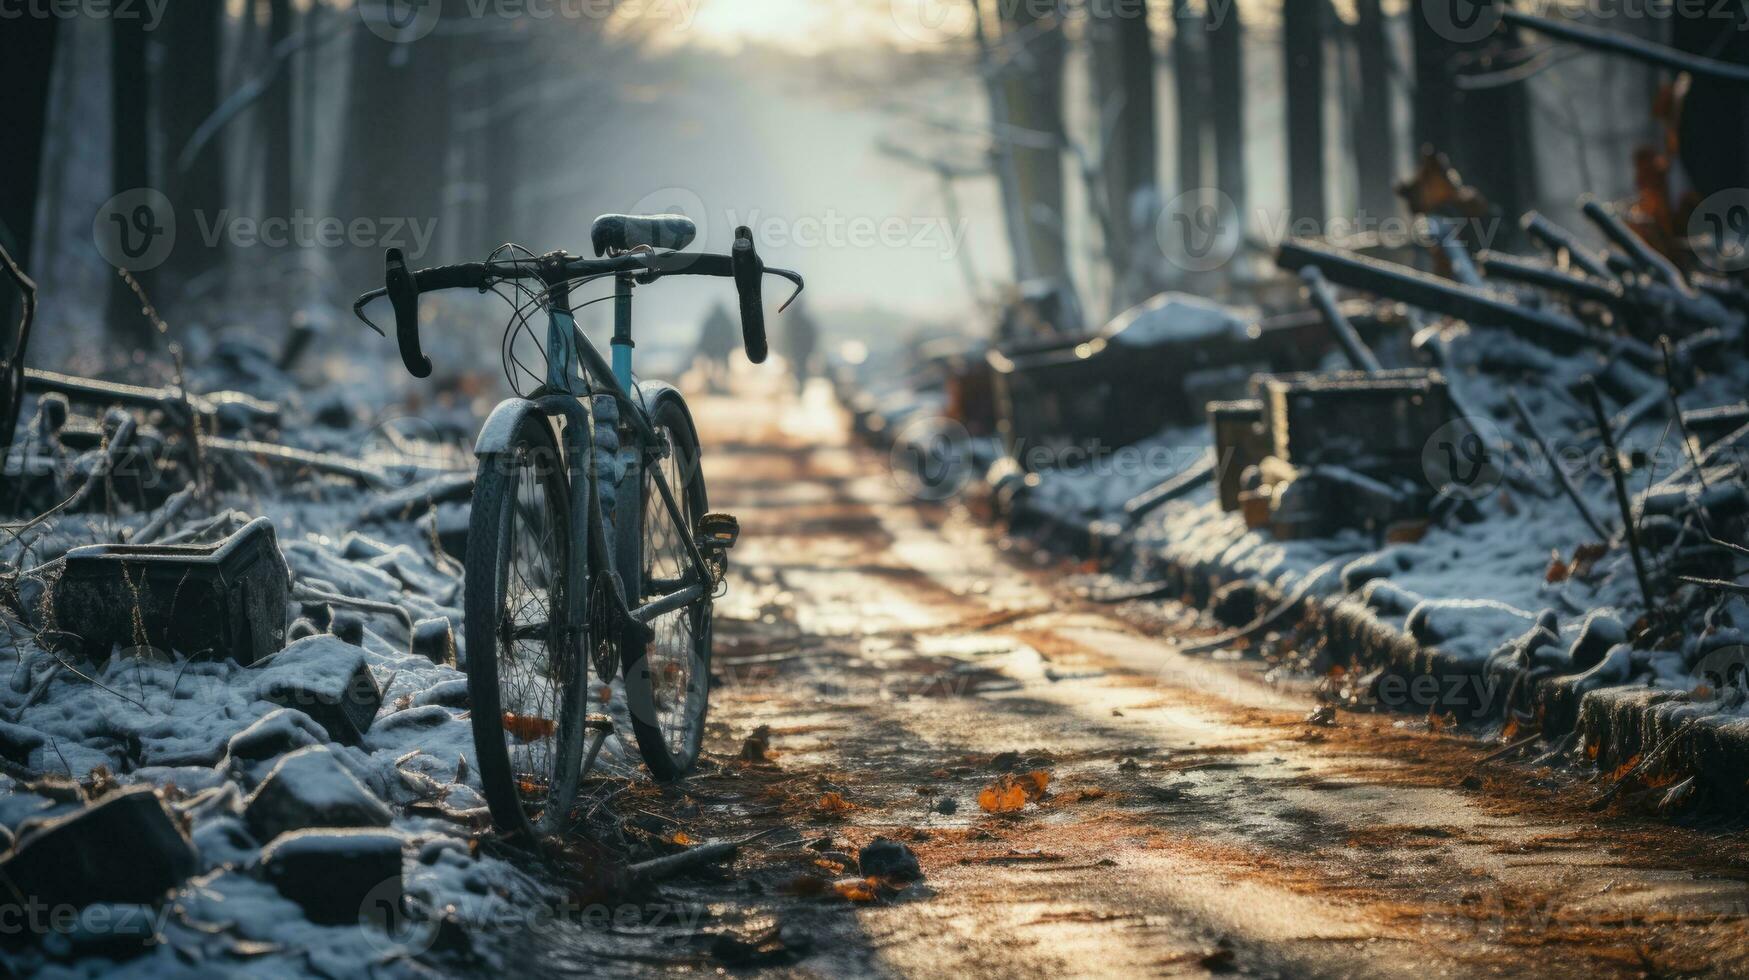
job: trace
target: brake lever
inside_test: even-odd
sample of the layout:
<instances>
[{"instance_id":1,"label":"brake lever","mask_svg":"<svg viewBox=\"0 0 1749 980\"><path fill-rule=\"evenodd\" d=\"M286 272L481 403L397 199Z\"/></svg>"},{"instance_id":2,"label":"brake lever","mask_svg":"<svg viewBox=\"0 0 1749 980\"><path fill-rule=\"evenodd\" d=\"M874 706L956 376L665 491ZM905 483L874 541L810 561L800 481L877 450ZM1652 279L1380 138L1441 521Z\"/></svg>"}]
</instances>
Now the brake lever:
<instances>
[{"instance_id":1,"label":"brake lever","mask_svg":"<svg viewBox=\"0 0 1749 980\"><path fill-rule=\"evenodd\" d=\"M776 275L789 281L794 284L795 288L791 295L780 306L777 312L781 314L800 296L805 287L803 277L795 272L776 268L766 267L763 271L769 274Z\"/></svg>"},{"instance_id":2,"label":"brake lever","mask_svg":"<svg viewBox=\"0 0 1749 980\"><path fill-rule=\"evenodd\" d=\"M355 316L381 337L386 338L386 332L363 314L363 308L374 300L387 295L387 288L381 288L361 294L355 302L353 309Z\"/></svg>"}]
</instances>

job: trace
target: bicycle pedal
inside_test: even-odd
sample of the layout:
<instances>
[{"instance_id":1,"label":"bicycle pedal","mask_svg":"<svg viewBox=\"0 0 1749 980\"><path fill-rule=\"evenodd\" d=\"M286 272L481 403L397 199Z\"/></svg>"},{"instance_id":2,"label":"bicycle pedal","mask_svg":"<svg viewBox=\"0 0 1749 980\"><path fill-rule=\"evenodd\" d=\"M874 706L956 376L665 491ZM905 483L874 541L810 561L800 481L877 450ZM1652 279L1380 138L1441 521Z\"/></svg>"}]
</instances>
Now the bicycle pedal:
<instances>
[{"instance_id":1,"label":"bicycle pedal","mask_svg":"<svg viewBox=\"0 0 1749 980\"><path fill-rule=\"evenodd\" d=\"M715 551L720 552L732 549L737 543L740 531L738 519L731 514L712 512L700 518L695 529L695 538L701 551Z\"/></svg>"},{"instance_id":2,"label":"bicycle pedal","mask_svg":"<svg viewBox=\"0 0 1749 980\"><path fill-rule=\"evenodd\" d=\"M589 714L584 726L587 731L596 731L611 735L615 730L615 723L610 716L603 714Z\"/></svg>"}]
</instances>

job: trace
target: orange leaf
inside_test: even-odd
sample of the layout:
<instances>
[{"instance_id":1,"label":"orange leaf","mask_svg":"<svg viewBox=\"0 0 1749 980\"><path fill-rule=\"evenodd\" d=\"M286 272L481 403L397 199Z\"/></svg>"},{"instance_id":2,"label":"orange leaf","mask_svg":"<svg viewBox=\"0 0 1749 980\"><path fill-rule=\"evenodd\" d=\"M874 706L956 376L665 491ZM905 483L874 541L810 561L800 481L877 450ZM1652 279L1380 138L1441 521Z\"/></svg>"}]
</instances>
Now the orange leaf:
<instances>
[{"instance_id":1,"label":"orange leaf","mask_svg":"<svg viewBox=\"0 0 1749 980\"><path fill-rule=\"evenodd\" d=\"M1562 560L1558 552L1552 552L1550 562L1545 573L1545 583L1556 584L1567 581L1571 577L1572 571L1571 567Z\"/></svg>"},{"instance_id":2,"label":"orange leaf","mask_svg":"<svg viewBox=\"0 0 1749 980\"><path fill-rule=\"evenodd\" d=\"M877 887L879 883L877 878L869 878L851 878L838 881L833 884L833 888L838 896L853 902L872 902L878 899Z\"/></svg>"},{"instance_id":3,"label":"orange leaf","mask_svg":"<svg viewBox=\"0 0 1749 980\"><path fill-rule=\"evenodd\" d=\"M1640 762L1642 757L1640 753L1636 753L1615 769L1610 775L1611 781L1619 781L1626 777Z\"/></svg>"},{"instance_id":4,"label":"orange leaf","mask_svg":"<svg viewBox=\"0 0 1749 980\"><path fill-rule=\"evenodd\" d=\"M1023 809L1029 797L1028 789L1007 774L999 780L985 787L980 793L978 799L980 807L985 811L991 813L1010 813Z\"/></svg>"},{"instance_id":5,"label":"orange leaf","mask_svg":"<svg viewBox=\"0 0 1749 980\"><path fill-rule=\"evenodd\" d=\"M554 721L536 716L520 715L507 711L503 715L503 728L520 742L528 742L551 737L556 730L557 725Z\"/></svg>"},{"instance_id":6,"label":"orange leaf","mask_svg":"<svg viewBox=\"0 0 1749 980\"><path fill-rule=\"evenodd\" d=\"M668 838L668 842L682 846L689 846L695 842L684 831L677 831Z\"/></svg>"},{"instance_id":7,"label":"orange leaf","mask_svg":"<svg viewBox=\"0 0 1749 980\"><path fill-rule=\"evenodd\" d=\"M1050 773L1044 770L1034 770L1021 777L1021 784L1026 787L1028 796L1035 801L1041 798L1046 794L1046 790L1051 778Z\"/></svg>"},{"instance_id":8,"label":"orange leaf","mask_svg":"<svg viewBox=\"0 0 1749 980\"><path fill-rule=\"evenodd\" d=\"M839 793L835 791L830 791L823 794L816 804L816 809L828 814L841 815L848 813L856 809L855 805L847 800Z\"/></svg>"}]
</instances>

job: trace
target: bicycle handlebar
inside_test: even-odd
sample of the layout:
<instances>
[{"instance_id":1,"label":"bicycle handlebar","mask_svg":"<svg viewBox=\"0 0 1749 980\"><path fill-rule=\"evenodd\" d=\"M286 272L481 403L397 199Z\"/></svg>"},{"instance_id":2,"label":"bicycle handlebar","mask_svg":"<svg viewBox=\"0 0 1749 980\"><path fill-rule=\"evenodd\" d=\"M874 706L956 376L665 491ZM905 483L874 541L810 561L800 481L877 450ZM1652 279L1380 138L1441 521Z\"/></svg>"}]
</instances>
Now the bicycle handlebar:
<instances>
[{"instance_id":1,"label":"bicycle handlebar","mask_svg":"<svg viewBox=\"0 0 1749 980\"><path fill-rule=\"evenodd\" d=\"M731 254L664 252L636 252L600 259L586 259L555 253L537 260L459 264L409 272L402 250L390 247L385 256L385 287L360 294L353 307L356 317L380 334L384 332L363 313L365 304L387 295L394 310L397 340L405 367L414 377L427 378L433 369L430 359L423 353L418 322L418 297L424 293L453 288L487 289L495 282L536 278L551 288L574 280L611 275L628 276L647 284L665 276L692 275L734 279L739 297L746 354L753 363L762 363L768 355L762 303L762 276L774 274L793 283L796 289L778 310L781 314L805 288L803 278L795 271L766 267L756 253L749 228L740 227Z\"/></svg>"}]
</instances>

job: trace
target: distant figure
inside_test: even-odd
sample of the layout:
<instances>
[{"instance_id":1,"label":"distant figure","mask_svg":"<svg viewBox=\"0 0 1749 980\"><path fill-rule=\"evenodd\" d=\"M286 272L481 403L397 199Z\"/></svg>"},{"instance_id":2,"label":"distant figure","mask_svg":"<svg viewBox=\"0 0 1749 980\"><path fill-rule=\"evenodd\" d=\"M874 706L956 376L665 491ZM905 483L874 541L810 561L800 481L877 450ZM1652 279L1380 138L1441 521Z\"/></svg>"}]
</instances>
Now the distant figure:
<instances>
[{"instance_id":1,"label":"distant figure","mask_svg":"<svg viewBox=\"0 0 1749 980\"><path fill-rule=\"evenodd\" d=\"M741 344L738 328L724 305L718 302L707 317L700 331L694 354L694 365L703 370L707 389L713 393L725 392L730 359Z\"/></svg>"},{"instance_id":2,"label":"distant figure","mask_svg":"<svg viewBox=\"0 0 1749 980\"><path fill-rule=\"evenodd\" d=\"M798 392L802 391L813 371L813 362L818 340L818 327L802 305L797 305L784 316L783 352L796 380Z\"/></svg>"}]
</instances>

